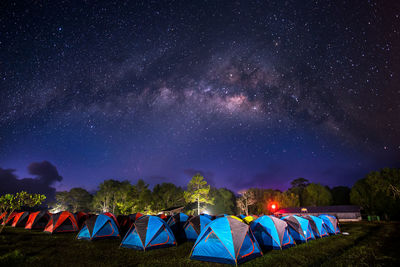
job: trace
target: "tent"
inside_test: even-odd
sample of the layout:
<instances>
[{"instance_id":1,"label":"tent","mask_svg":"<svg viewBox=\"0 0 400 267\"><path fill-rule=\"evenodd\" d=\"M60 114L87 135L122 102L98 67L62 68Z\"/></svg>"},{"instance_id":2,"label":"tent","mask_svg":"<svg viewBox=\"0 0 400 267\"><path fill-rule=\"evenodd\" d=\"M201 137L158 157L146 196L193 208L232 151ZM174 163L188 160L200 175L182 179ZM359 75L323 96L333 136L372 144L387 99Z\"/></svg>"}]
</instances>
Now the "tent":
<instances>
[{"instance_id":1,"label":"tent","mask_svg":"<svg viewBox=\"0 0 400 267\"><path fill-rule=\"evenodd\" d=\"M189 216L183 213L179 213L170 217L167 223L170 227L176 238L183 238L185 237L184 232L184 226L187 221L188 221L189 217Z\"/></svg>"},{"instance_id":2,"label":"tent","mask_svg":"<svg viewBox=\"0 0 400 267\"><path fill-rule=\"evenodd\" d=\"M217 218L217 216L209 215L210 214L206 214L202 213L204 214L200 214L207 217L211 220L215 220L213 219Z\"/></svg>"},{"instance_id":3,"label":"tent","mask_svg":"<svg viewBox=\"0 0 400 267\"><path fill-rule=\"evenodd\" d=\"M3 212L0 216L0 223L3 223L3 221L6 217L7 216L7 212Z\"/></svg>"},{"instance_id":4,"label":"tent","mask_svg":"<svg viewBox=\"0 0 400 267\"><path fill-rule=\"evenodd\" d=\"M134 222L138 219L143 216L143 214L139 212L136 213L128 215L130 216L128 217Z\"/></svg>"},{"instance_id":5,"label":"tent","mask_svg":"<svg viewBox=\"0 0 400 267\"><path fill-rule=\"evenodd\" d=\"M238 214L240 215L236 216L242 219L243 219L247 216L243 214Z\"/></svg>"},{"instance_id":6,"label":"tent","mask_svg":"<svg viewBox=\"0 0 400 267\"><path fill-rule=\"evenodd\" d=\"M107 216L113 219L114 221L117 225L119 228L119 224L117 219L114 214L109 212L104 212L106 213L102 213L102 214Z\"/></svg>"},{"instance_id":7,"label":"tent","mask_svg":"<svg viewBox=\"0 0 400 267\"><path fill-rule=\"evenodd\" d=\"M203 215L199 215L189 219L185 224L184 227L185 238L188 240L196 240L201 231L202 231L207 224L211 222L211 218L210 220L208 216Z\"/></svg>"},{"instance_id":8,"label":"tent","mask_svg":"<svg viewBox=\"0 0 400 267\"><path fill-rule=\"evenodd\" d=\"M317 238L321 238L329 235L324 225L324 223L322 219L318 217L311 215L307 215L302 218L309 220L310 225L314 235Z\"/></svg>"},{"instance_id":9,"label":"tent","mask_svg":"<svg viewBox=\"0 0 400 267\"><path fill-rule=\"evenodd\" d=\"M25 227L27 221L29 216L29 212L20 212L15 215L15 216L11 226L14 227Z\"/></svg>"},{"instance_id":10,"label":"tent","mask_svg":"<svg viewBox=\"0 0 400 267\"><path fill-rule=\"evenodd\" d=\"M114 238L120 238L118 226L115 221L110 217L101 213L100 215L95 215L86 220L82 228L78 234L77 239L93 240L97 239Z\"/></svg>"},{"instance_id":11,"label":"tent","mask_svg":"<svg viewBox=\"0 0 400 267\"><path fill-rule=\"evenodd\" d=\"M154 216L147 215L141 217L135 222L134 222L122 241L121 246L123 247L135 249L140 250L146 250L165 247L176 245L176 241L174 236L170 228L165 221L158 217Z\"/></svg>"},{"instance_id":12,"label":"tent","mask_svg":"<svg viewBox=\"0 0 400 267\"><path fill-rule=\"evenodd\" d=\"M288 216L281 218L288 224L289 228L289 232L296 242L297 243L303 243L308 242L309 239L315 239L315 237L311 228L310 224L308 220L303 218L296 215L291 215L293 216Z\"/></svg>"},{"instance_id":13,"label":"tent","mask_svg":"<svg viewBox=\"0 0 400 267\"><path fill-rule=\"evenodd\" d=\"M92 216L84 212L77 212L75 213L74 213L79 229L81 229L84 224L85 221L91 217Z\"/></svg>"},{"instance_id":14,"label":"tent","mask_svg":"<svg viewBox=\"0 0 400 267\"><path fill-rule=\"evenodd\" d=\"M45 227L44 232L52 233L69 232L74 232L79 230L79 229L75 216L71 213L67 211L63 211L58 213L52 214L49 221Z\"/></svg>"},{"instance_id":15,"label":"tent","mask_svg":"<svg viewBox=\"0 0 400 267\"><path fill-rule=\"evenodd\" d=\"M323 220L325 227L327 231L330 235L339 234L340 232L339 224L337 218L331 215L320 215L319 218L321 218Z\"/></svg>"},{"instance_id":16,"label":"tent","mask_svg":"<svg viewBox=\"0 0 400 267\"><path fill-rule=\"evenodd\" d=\"M242 217L243 222L248 223L246 224L250 224L256 219L258 218L255 217L250 215L248 216L247 216L243 218Z\"/></svg>"},{"instance_id":17,"label":"tent","mask_svg":"<svg viewBox=\"0 0 400 267\"><path fill-rule=\"evenodd\" d=\"M294 239L290 235L287 223L284 221L272 216L267 216L265 215L260 217L251 224L251 228L256 239L261 247L268 249L281 249L290 247L295 245Z\"/></svg>"},{"instance_id":18,"label":"tent","mask_svg":"<svg viewBox=\"0 0 400 267\"><path fill-rule=\"evenodd\" d=\"M129 216L127 215L118 215L117 217L117 221L119 226L120 234L123 235L128 231L131 226L133 222Z\"/></svg>"},{"instance_id":19,"label":"tent","mask_svg":"<svg viewBox=\"0 0 400 267\"><path fill-rule=\"evenodd\" d=\"M14 219L14 217L19 213L17 212L12 212L10 216L6 219L7 216L5 216L5 218L3 220L2 224L5 225L11 225L13 223Z\"/></svg>"},{"instance_id":20,"label":"tent","mask_svg":"<svg viewBox=\"0 0 400 267\"><path fill-rule=\"evenodd\" d=\"M39 211L35 212L32 212L29 216L28 220L25 226L25 229L44 229L50 218L50 214L46 211Z\"/></svg>"},{"instance_id":21,"label":"tent","mask_svg":"<svg viewBox=\"0 0 400 267\"><path fill-rule=\"evenodd\" d=\"M221 217L209 223L201 232L192 249L190 258L197 260L231 264L236 265L242 263L258 256L262 256L262 252L251 231L250 226L229 215L228 217Z\"/></svg>"}]
</instances>

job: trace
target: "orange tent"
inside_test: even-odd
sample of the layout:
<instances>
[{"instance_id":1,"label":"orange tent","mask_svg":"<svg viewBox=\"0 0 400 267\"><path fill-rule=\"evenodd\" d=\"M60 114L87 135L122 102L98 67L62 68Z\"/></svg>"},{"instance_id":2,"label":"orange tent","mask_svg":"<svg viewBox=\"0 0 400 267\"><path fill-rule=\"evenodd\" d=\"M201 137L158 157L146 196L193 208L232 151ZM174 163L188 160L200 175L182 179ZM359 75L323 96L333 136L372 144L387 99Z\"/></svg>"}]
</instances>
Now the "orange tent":
<instances>
[{"instance_id":1,"label":"orange tent","mask_svg":"<svg viewBox=\"0 0 400 267\"><path fill-rule=\"evenodd\" d=\"M11 226L14 227L25 227L25 225L27 221L29 216L29 212L20 212L15 215L13 222Z\"/></svg>"},{"instance_id":2,"label":"orange tent","mask_svg":"<svg viewBox=\"0 0 400 267\"><path fill-rule=\"evenodd\" d=\"M25 226L25 229L44 229L50 218L50 213L46 211L39 211L35 212L32 212L29 216L28 220Z\"/></svg>"},{"instance_id":3,"label":"orange tent","mask_svg":"<svg viewBox=\"0 0 400 267\"><path fill-rule=\"evenodd\" d=\"M44 232L52 233L67 232L74 232L79 230L78 224L74 215L71 213L67 211L63 211L52 215L44 230Z\"/></svg>"}]
</instances>

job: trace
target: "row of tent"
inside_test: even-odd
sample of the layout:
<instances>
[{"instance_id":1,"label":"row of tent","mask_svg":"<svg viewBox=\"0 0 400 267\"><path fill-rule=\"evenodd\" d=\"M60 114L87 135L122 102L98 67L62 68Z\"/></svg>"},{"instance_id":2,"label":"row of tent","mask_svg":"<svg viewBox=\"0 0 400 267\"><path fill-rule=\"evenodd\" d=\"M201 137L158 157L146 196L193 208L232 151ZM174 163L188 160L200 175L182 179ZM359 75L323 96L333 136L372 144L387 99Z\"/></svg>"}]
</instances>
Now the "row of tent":
<instances>
[{"instance_id":1,"label":"row of tent","mask_svg":"<svg viewBox=\"0 0 400 267\"><path fill-rule=\"evenodd\" d=\"M0 222L16 227L24 227L28 229L42 229L48 233L70 232L79 231L76 239L87 240L93 240L109 238L119 238L123 236L121 247L145 251L147 250L178 245L177 241L187 240L195 242L190 255L191 259L231 264L236 265L262 255L262 249L284 249L319 238L340 233L338 221L334 216L327 215L313 216L288 216L281 218L266 215L259 217L238 215L240 216L223 215L216 217L205 214L193 217L180 213L170 217L145 215L138 213L127 216L120 216L116 217L111 213L105 213L98 215L93 215L82 213L73 214L67 211L51 214L45 211L31 213L23 212L13 214L4 222L5 214L0 216Z\"/></svg>"}]
</instances>

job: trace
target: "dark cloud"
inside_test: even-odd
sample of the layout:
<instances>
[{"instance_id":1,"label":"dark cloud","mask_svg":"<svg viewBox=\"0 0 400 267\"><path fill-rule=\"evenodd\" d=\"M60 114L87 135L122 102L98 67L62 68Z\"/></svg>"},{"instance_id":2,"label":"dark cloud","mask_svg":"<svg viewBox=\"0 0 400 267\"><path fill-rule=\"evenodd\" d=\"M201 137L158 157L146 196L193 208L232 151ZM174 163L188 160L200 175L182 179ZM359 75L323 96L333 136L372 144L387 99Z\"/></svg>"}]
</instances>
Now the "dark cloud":
<instances>
[{"instance_id":1,"label":"dark cloud","mask_svg":"<svg viewBox=\"0 0 400 267\"><path fill-rule=\"evenodd\" d=\"M56 190L52 185L56 182L60 182L63 178L59 174L55 166L47 161L37 162L32 163L28 166L28 170L30 174L37 177L31 178L26 178L20 179L14 174L15 170L13 169L6 169L0 168L0 194L10 193L14 193L22 191L26 191L30 193L38 193L46 195L48 201L54 199Z\"/></svg>"}]
</instances>

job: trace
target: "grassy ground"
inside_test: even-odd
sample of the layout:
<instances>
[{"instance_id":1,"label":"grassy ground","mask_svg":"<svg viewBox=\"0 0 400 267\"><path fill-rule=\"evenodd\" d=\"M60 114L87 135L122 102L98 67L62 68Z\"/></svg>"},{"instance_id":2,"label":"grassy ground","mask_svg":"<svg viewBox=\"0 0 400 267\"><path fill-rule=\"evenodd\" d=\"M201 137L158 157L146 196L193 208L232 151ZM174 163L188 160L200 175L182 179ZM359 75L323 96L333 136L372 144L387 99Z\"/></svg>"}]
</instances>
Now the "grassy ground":
<instances>
[{"instance_id":1,"label":"grassy ground","mask_svg":"<svg viewBox=\"0 0 400 267\"><path fill-rule=\"evenodd\" d=\"M104 240L89 242L74 239L76 234L57 234L51 235L40 232L7 227L0 236L0 266L132 266L216 266L217 264L189 260L189 254L193 244L188 242L178 245L180 246L144 252L119 247L120 240ZM311 266L400 266L400 223L354 223L342 224L342 230L350 235L339 235L313 241L282 251L264 251L264 256L247 262L242 266L292 266L296 265Z\"/></svg>"}]
</instances>

